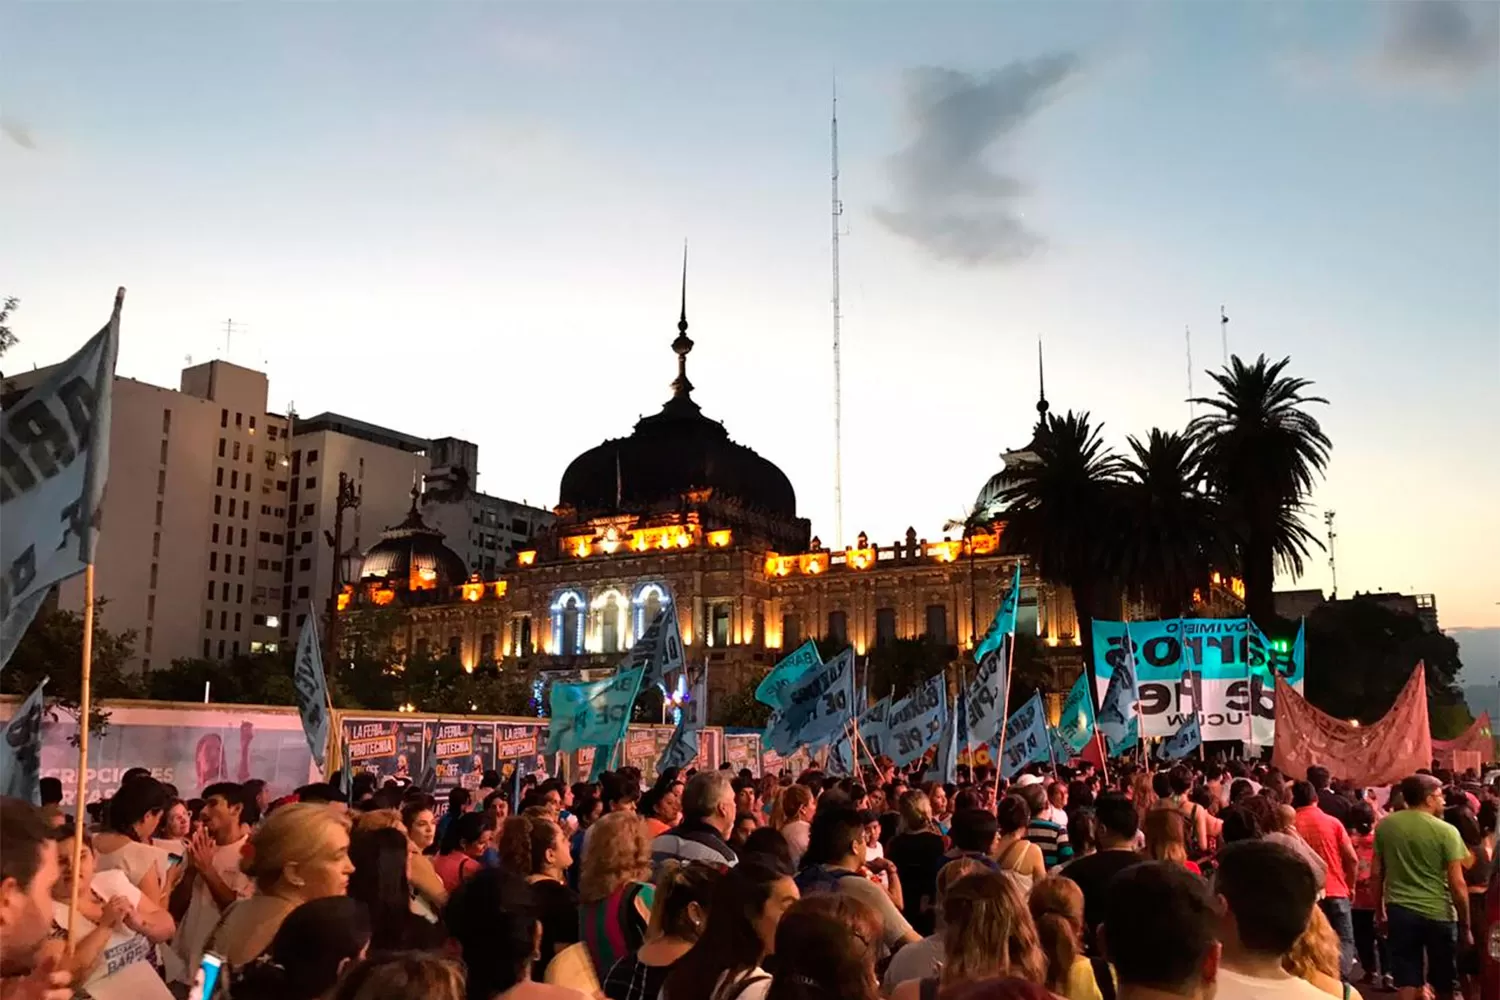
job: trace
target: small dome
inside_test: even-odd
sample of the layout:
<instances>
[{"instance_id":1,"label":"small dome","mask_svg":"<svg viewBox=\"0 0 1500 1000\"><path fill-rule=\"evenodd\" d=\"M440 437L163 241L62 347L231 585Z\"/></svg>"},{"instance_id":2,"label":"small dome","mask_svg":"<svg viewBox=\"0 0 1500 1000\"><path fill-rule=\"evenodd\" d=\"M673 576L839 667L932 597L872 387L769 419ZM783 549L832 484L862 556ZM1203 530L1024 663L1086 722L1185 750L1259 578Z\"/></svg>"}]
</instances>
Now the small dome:
<instances>
[{"instance_id":1,"label":"small dome","mask_svg":"<svg viewBox=\"0 0 1500 1000\"><path fill-rule=\"evenodd\" d=\"M383 532L381 539L364 554L359 574L360 584L388 584L398 592L431 590L444 595L468 579L468 571L462 558L444 544L443 533L426 525L417 509L415 489L412 506L405 520Z\"/></svg>"}]
</instances>

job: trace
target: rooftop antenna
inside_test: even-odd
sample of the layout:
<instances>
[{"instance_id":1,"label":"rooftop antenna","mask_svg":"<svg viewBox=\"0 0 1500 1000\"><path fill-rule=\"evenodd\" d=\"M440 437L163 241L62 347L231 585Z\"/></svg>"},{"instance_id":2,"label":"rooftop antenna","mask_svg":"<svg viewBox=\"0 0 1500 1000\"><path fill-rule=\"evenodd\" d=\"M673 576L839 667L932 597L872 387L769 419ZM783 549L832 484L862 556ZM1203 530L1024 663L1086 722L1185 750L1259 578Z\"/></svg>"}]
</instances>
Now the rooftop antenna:
<instances>
[{"instance_id":1,"label":"rooftop antenna","mask_svg":"<svg viewBox=\"0 0 1500 1000\"><path fill-rule=\"evenodd\" d=\"M1326 526L1329 557L1329 565L1332 577L1332 598L1337 599L1337 581L1335 551L1335 542L1337 535L1335 528L1335 520L1336 512L1331 509L1324 512L1324 521Z\"/></svg>"},{"instance_id":2,"label":"rooftop antenna","mask_svg":"<svg viewBox=\"0 0 1500 1000\"><path fill-rule=\"evenodd\" d=\"M1229 321L1223 305L1221 305L1221 312L1220 321L1222 348L1224 365L1228 367L1230 357L1228 343L1227 333Z\"/></svg>"},{"instance_id":3,"label":"rooftop antenna","mask_svg":"<svg viewBox=\"0 0 1500 1000\"><path fill-rule=\"evenodd\" d=\"M1190 415L1190 421L1194 419L1195 413L1193 383L1193 370L1190 326L1185 325L1185 342L1187 377L1187 392Z\"/></svg>"},{"instance_id":4,"label":"rooftop antenna","mask_svg":"<svg viewBox=\"0 0 1500 1000\"><path fill-rule=\"evenodd\" d=\"M841 336L840 275L840 263L839 258L842 205L839 192L838 137L836 81L835 77L832 99L831 130L831 215L832 344L834 383L834 420L835 442L834 469L835 542L838 549L844 548L842 490Z\"/></svg>"}]
</instances>

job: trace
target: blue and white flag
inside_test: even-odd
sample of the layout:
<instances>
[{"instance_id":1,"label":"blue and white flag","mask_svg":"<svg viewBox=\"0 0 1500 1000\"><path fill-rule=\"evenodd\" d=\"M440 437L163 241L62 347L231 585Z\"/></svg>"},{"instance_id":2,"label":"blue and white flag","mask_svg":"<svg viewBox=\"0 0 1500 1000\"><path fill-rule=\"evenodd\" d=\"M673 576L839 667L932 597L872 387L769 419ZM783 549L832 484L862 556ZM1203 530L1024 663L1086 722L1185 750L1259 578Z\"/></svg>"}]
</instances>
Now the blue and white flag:
<instances>
[{"instance_id":1,"label":"blue and white flag","mask_svg":"<svg viewBox=\"0 0 1500 1000\"><path fill-rule=\"evenodd\" d=\"M40 806L41 744L45 705L43 692L48 681L45 677L17 710L5 727L3 745L0 745L0 795L17 798Z\"/></svg>"},{"instance_id":2,"label":"blue and white flag","mask_svg":"<svg viewBox=\"0 0 1500 1000\"><path fill-rule=\"evenodd\" d=\"M997 744L1007 702L1007 675L1004 643L989 650L978 662L975 676L968 686L967 699L966 735L970 743L991 746Z\"/></svg>"},{"instance_id":3,"label":"blue and white flag","mask_svg":"<svg viewBox=\"0 0 1500 1000\"><path fill-rule=\"evenodd\" d=\"M1178 760L1186 757L1201 746L1201 729L1198 717L1195 713L1181 726L1177 732L1160 743L1157 750L1157 757L1164 760Z\"/></svg>"},{"instance_id":4,"label":"blue and white flag","mask_svg":"<svg viewBox=\"0 0 1500 1000\"><path fill-rule=\"evenodd\" d=\"M1127 727L1116 735L1112 735L1101 727L1100 732L1104 732L1106 751L1109 757L1113 758L1122 756L1128 751L1139 747L1141 742L1138 718L1132 716Z\"/></svg>"},{"instance_id":5,"label":"blue and white flag","mask_svg":"<svg viewBox=\"0 0 1500 1000\"><path fill-rule=\"evenodd\" d=\"M1068 741L1057 728L1048 726L1048 730L1051 747L1049 754L1051 761L1054 765L1064 765L1069 763L1076 753Z\"/></svg>"},{"instance_id":6,"label":"blue and white flag","mask_svg":"<svg viewBox=\"0 0 1500 1000\"><path fill-rule=\"evenodd\" d=\"M707 661L697 672L689 671L690 679L688 696L679 708L679 719L669 742L657 762L658 776L669 767L687 768L699 755L699 733L706 721L707 715Z\"/></svg>"},{"instance_id":7,"label":"blue and white flag","mask_svg":"<svg viewBox=\"0 0 1500 1000\"><path fill-rule=\"evenodd\" d=\"M611 748L622 738L628 726L631 708L639 692L645 671L645 667L637 667L598 681L552 684L548 697L550 718L548 743L544 752L548 754L577 750L584 746Z\"/></svg>"},{"instance_id":8,"label":"blue and white flag","mask_svg":"<svg viewBox=\"0 0 1500 1000\"><path fill-rule=\"evenodd\" d=\"M758 685L755 694L755 699L778 711L784 706L784 690L823 664L813 640L808 640L781 659Z\"/></svg>"},{"instance_id":9,"label":"blue and white flag","mask_svg":"<svg viewBox=\"0 0 1500 1000\"><path fill-rule=\"evenodd\" d=\"M1049 739L1045 708L1039 691L1019 709L1007 721L1001 765L1001 774L1008 780L1016 776L1027 764L1049 759Z\"/></svg>"},{"instance_id":10,"label":"blue and white flag","mask_svg":"<svg viewBox=\"0 0 1500 1000\"><path fill-rule=\"evenodd\" d=\"M1096 723L1109 742L1111 755L1115 752L1113 748L1124 744L1128 730L1134 728L1139 739L1138 717L1136 710L1138 691L1133 644L1129 640L1128 627L1123 660L1110 677L1108 686L1100 705Z\"/></svg>"},{"instance_id":11,"label":"blue and white flag","mask_svg":"<svg viewBox=\"0 0 1500 1000\"><path fill-rule=\"evenodd\" d=\"M974 654L976 662L982 661L985 656L992 651L998 649L1005 638L1014 635L1016 626L1021 575L1021 567L1019 560L1015 563L1011 584L1004 596L990 628L976 648Z\"/></svg>"},{"instance_id":12,"label":"blue and white flag","mask_svg":"<svg viewBox=\"0 0 1500 1000\"><path fill-rule=\"evenodd\" d=\"M596 784L610 768L615 748L615 743L608 746L594 746L594 753L588 781Z\"/></svg>"},{"instance_id":13,"label":"blue and white flag","mask_svg":"<svg viewBox=\"0 0 1500 1000\"><path fill-rule=\"evenodd\" d=\"M682 670L685 662L675 602L664 605L640 637L633 645L627 657L620 665L621 672L639 668L643 669L642 689L654 685L663 685L668 674Z\"/></svg>"},{"instance_id":14,"label":"blue and white flag","mask_svg":"<svg viewBox=\"0 0 1500 1000\"><path fill-rule=\"evenodd\" d=\"M918 687L908 696L893 704L889 712L887 724L889 734L885 751L897 767L905 767L939 742L948 720L946 676L939 672Z\"/></svg>"},{"instance_id":15,"label":"blue and white flag","mask_svg":"<svg viewBox=\"0 0 1500 1000\"><path fill-rule=\"evenodd\" d=\"M857 725L859 738L868 757L877 757L886 753L889 737L887 726L887 718L891 708L891 698L886 696L860 714ZM854 744L854 732L847 727L831 745L829 761L831 767L843 769L837 773L844 775L855 775L858 771L857 763L861 758Z\"/></svg>"},{"instance_id":16,"label":"blue and white flag","mask_svg":"<svg viewBox=\"0 0 1500 1000\"><path fill-rule=\"evenodd\" d=\"M967 706L967 692L960 686L954 711L950 713L943 737L940 742L933 769L929 773L932 779L948 783L956 783L958 760L961 750L967 748L963 735L966 728Z\"/></svg>"},{"instance_id":17,"label":"blue and white flag","mask_svg":"<svg viewBox=\"0 0 1500 1000\"><path fill-rule=\"evenodd\" d=\"M108 470L112 390L124 288L117 292L113 313L105 327L5 412L0 430L0 605L0 670L5 665L53 586L83 571L93 561L99 527L98 517Z\"/></svg>"},{"instance_id":18,"label":"blue and white flag","mask_svg":"<svg viewBox=\"0 0 1500 1000\"><path fill-rule=\"evenodd\" d=\"M329 698L321 651L317 638L315 613L310 613L300 636L294 661L294 687L302 724L314 762L322 773L325 769L330 723L328 711Z\"/></svg>"},{"instance_id":19,"label":"blue and white flag","mask_svg":"<svg viewBox=\"0 0 1500 1000\"><path fill-rule=\"evenodd\" d=\"M763 742L783 756L788 756L802 746L811 750L836 737L851 715L854 707L854 655L852 649L847 649L819 668L783 690L783 710L768 726Z\"/></svg>"},{"instance_id":20,"label":"blue and white flag","mask_svg":"<svg viewBox=\"0 0 1500 1000\"><path fill-rule=\"evenodd\" d=\"M1071 689L1063 705L1055 731L1061 741L1068 745L1071 756L1082 751L1092 737L1094 728L1092 694L1087 673L1081 673Z\"/></svg>"}]
</instances>

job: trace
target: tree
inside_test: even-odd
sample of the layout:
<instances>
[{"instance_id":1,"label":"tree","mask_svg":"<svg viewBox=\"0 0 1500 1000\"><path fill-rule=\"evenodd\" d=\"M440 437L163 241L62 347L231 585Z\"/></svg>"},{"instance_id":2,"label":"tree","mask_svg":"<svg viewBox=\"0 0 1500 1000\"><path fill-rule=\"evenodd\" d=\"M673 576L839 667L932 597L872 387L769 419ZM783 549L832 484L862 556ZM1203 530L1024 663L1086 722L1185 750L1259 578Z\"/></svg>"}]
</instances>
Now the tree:
<instances>
[{"instance_id":1,"label":"tree","mask_svg":"<svg viewBox=\"0 0 1500 1000\"><path fill-rule=\"evenodd\" d=\"M60 709L76 718L80 710L83 619L83 613L44 606L31 623L0 675L0 693L26 696L44 679L48 679L46 694L54 709ZM95 603L91 672L91 695L90 731L97 735L107 730L109 714L97 707L101 699L139 697L139 688L125 672L124 666L134 655L135 632L112 633L100 625L107 600L99 597Z\"/></svg>"},{"instance_id":2,"label":"tree","mask_svg":"<svg viewBox=\"0 0 1500 1000\"><path fill-rule=\"evenodd\" d=\"M977 603L974 570L974 562L975 554L972 539L977 535L986 532L995 520L992 504L977 504L964 512L960 518L948 520L944 525L944 532L960 531L966 544L968 566L970 609L970 632L969 639L971 648L978 643Z\"/></svg>"},{"instance_id":3,"label":"tree","mask_svg":"<svg viewBox=\"0 0 1500 1000\"><path fill-rule=\"evenodd\" d=\"M19 306L19 299L15 297L6 297L0 304L0 355L4 354L10 347L14 346L18 339L9 327L9 319L11 315Z\"/></svg>"},{"instance_id":4,"label":"tree","mask_svg":"<svg viewBox=\"0 0 1500 1000\"><path fill-rule=\"evenodd\" d=\"M1180 433L1152 429L1144 443L1132 435L1128 440L1133 455L1123 460L1125 478L1118 491L1124 528L1119 537L1120 580L1132 597L1142 598L1161 617L1175 617L1190 609L1195 589L1207 593L1214 569L1231 569L1232 541L1223 529L1217 500L1209 494L1199 459L1187 437Z\"/></svg>"},{"instance_id":5,"label":"tree","mask_svg":"<svg viewBox=\"0 0 1500 1000\"><path fill-rule=\"evenodd\" d=\"M1039 423L1032 447L1038 461L1017 466L1016 481L999 496L1005 528L1000 539L1003 552L1029 554L1043 580L1070 588L1078 617L1085 665L1092 663L1093 618L1104 617L1117 606L1118 540L1125 527L1119 523L1118 487L1122 470L1121 460L1105 447L1087 412L1075 415L1071 410L1065 416L1045 415Z\"/></svg>"},{"instance_id":6,"label":"tree","mask_svg":"<svg viewBox=\"0 0 1500 1000\"><path fill-rule=\"evenodd\" d=\"M763 730L769 721L770 713L769 707L755 699L754 695L758 680L736 691L727 694L711 705L711 716L714 724L723 726L753 728Z\"/></svg>"},{"instance_id":7,"label":"tree","mask_svg":"<svg viewBox=\"0 0 1500 1000\"><path fill-rule=\"evenodd\" d=\"M1302 408L1328 400L1304 394L1311 381L1283 375L1290 358L1271 364L1263 355L1248 366L1237 355L1222 373L1209 373L1218 387L1218 396L1192 400L1210 410L1189 423L1188 431L1234 536L1249 615L1264 627L1274 620L1273 586L1277 568L1300 577L1309 544L1322 548L1300 517L1315 481L1326 469L1331 443L1316 420Z\"/></svg>"},{"instance_id":8,"label":"tree","mask_svg":"<svg viewBox=\"0 0 1500 1000\"><path fill-rule=\"evenodd\" d=\"M145 697L157 700L194 702L202 700L206 690L213 702L227 704L296 705L291 652L282 653L242 655L223 661L195 658L174 660L169 668L149 672L140 680Z\"/></svg>"},{"instance_id":9,"label":"tree","mask_svg":"<svg viewBox=\"0 0 1500 1000\"><path fill-rule=\"evenodd\" d=\"M897 638L889 644L872 648L869 653L865 670L861 670L861 679L866 681L869 699L873 702L889 694L898 699L906 696L932 676L944 672L957 655L957 648L951 645L939 645L922 638L906 639Z\"/></svg>"}]
</instances>

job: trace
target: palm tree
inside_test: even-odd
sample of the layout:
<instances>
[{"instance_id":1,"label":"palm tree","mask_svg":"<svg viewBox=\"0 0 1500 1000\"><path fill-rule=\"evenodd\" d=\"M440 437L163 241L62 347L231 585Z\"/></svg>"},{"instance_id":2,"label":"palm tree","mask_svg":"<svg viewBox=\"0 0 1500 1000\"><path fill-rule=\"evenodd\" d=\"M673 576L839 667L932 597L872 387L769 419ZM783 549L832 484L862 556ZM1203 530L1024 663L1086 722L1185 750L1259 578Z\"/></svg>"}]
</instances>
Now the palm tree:
<instances>
[{"instance_id":1,"label":"palm tree","mask_svg":"<svg viewBox=\"0 0 1500 1000\"><path fill-rule=\"evenodd\" d=\"M1270 364L1263 354L1248 366L1237 355L1221 373L1209 373L1219 388L1217 396L1192 400L1210 410L1190 423L1188 430L1234 536L1246 592L1246 611L1265 628L1274 617L1273 584L1278 569L1300 577L1309 545L1322 546L1300 519L1315 480L1326 470L1331 443L1316 420L1301 408L1310 403L1327 403L1326 398L1304 395L1311 381L1283 375L1290 358Z\"/></svg>"},{"instance_id":2,"label":"palm tree","mask_svg":"<svg viewBox=\"0 0 1500 1000\"><path fill-rule=\"evenodd\" d=\"M1122 462L1126 475L1119 494L1125 529L1118 538L1121 581L1131 596L1144 599L1162 617L1175 617L1191 606L1194 590L1208 591L1213 570L1233 568L1233 543L1223 524L1215 497L1208 492L1201 463L1189 439L1181 433L1152 429L1144 443L1133 436L1128 439L1133 455Z\"/></svg>"},{"instance_id":3,"label":"palm tree","mask_svg":"<svg viewBox=\"0 0 1500 1000\"><path fill-rule=\"evenodd\" d=\"M1029 554L1044 580L1068 587L1072 592L1086 665L1092 665L1093 619L1108 612L1117 592L1119 517L1119 485L1122 461L1105 447L1087 412L1075 415L1072 411L1063 416L1043 415L1030 448L1037 460L1017 467L1012 482L999 496L1005 528L1001 544L1005 552Z\"/></svg>"},{"instance_id":4,"label":"palm tree","mask_svg":"<svg viewBox=\"0 0 1500 1000\"><path fill-rule=\"evenodd\" d=\"M972 649L977 643L977 605L974 572L974 552L973 537L986 531L996 518L992 504L976 503L959 518L947 520L943 527L944 532L961 531L961 536L967 543L967 557L969 570L970 614L969 644Z\"/></svg>"}]
</instances>

